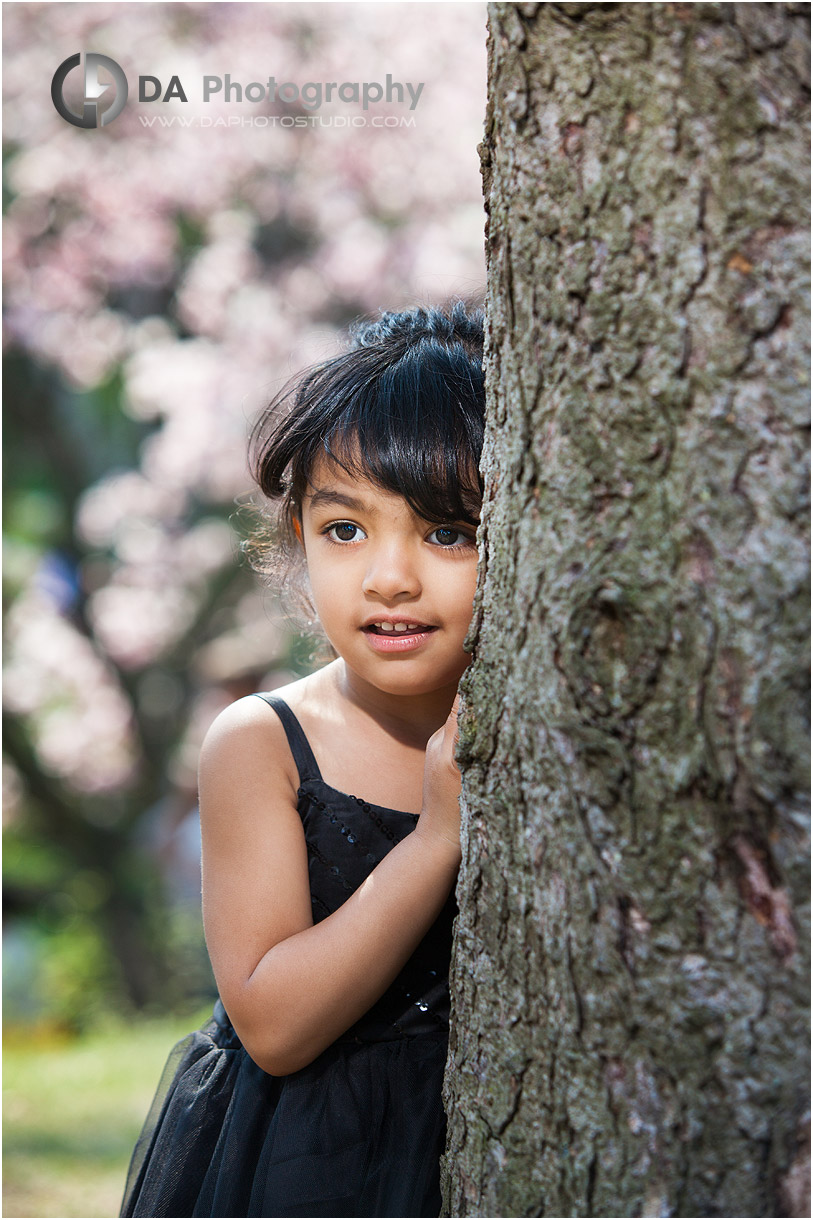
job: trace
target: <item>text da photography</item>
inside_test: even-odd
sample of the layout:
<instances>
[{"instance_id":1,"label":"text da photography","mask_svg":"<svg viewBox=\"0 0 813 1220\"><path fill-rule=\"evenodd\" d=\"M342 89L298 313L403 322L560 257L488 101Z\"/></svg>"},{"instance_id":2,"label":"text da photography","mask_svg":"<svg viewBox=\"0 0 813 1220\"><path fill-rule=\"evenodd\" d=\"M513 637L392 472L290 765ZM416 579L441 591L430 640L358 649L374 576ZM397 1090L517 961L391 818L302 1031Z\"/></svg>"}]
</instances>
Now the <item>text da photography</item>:
<instances>
[{"instance_id":1,"label":"text da photography","mask_svg":"<svg viewBox=\"0 0 813 1220\"><path fill-rule=\"evenodd\" d=\"M378 103L408 105L410 112L416 109L425 84L395 81L391 73L386 74L384 81L308 81L301 85L291 81L278 82L275 76L269 76L265 82L252 81L244 85L226 72L224 76L204 75L201 84L201 95L203 102L218 101L255 104L278 101L287 104L298 103L308 110L317 110L325 103L360 104L364 110ZM174 74L168 81L165 87L160 78L153 75L139 75L138 97L140 102L174 101L189 102L189 97L179 77Z\"/></svg>"}]
</instances>

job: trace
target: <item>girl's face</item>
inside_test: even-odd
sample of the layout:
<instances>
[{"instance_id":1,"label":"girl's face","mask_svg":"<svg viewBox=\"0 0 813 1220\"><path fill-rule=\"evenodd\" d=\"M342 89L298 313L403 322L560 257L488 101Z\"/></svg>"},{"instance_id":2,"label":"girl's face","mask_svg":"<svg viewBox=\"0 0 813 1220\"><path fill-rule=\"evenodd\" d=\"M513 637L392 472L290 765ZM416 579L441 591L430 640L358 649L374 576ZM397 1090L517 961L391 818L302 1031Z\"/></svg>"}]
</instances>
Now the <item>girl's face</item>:
<instances>
[{"instance_id":1,"label":"girl's face","mask_svg":"<svg viewBox=\"0 0 813 1220\"><path fill-rule=\"evenodd\" d=\"M355 478L324 457L313 469L309 491L302 505L302 534L314 604L328 639L352 672L378 689L392 694L419 695L455 687L471 657L462 647L471 617L478 559L474 529L466 523L429 522L415 514L404 499L367 480Z\"/></svg>"}]
</instances>

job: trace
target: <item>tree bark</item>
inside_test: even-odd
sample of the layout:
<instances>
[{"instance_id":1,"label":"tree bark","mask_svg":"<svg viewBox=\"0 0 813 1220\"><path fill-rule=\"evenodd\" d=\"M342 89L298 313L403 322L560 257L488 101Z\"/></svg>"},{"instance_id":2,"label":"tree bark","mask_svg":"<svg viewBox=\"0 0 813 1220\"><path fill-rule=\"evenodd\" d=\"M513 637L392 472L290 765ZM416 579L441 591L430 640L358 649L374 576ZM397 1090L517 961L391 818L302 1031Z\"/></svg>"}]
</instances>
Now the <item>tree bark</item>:
<instances>
[{"instance_id":1,"label":"tree bark","mask_svg":"<svg viewBox=\"0 0 813 1220\"><path fill-rule=\"evenodd\" d=\"M482 153L488 227L488 415L481 569L461 721L464 855L452 976L453 1024L446 1084L449 1139L444 1175L445 1212L456 1216L784 1216L809 1214L804 1199L808 1068L807 488L808 4L498 4L490 7L488 112Z\"/></svg>"}]
</instances>

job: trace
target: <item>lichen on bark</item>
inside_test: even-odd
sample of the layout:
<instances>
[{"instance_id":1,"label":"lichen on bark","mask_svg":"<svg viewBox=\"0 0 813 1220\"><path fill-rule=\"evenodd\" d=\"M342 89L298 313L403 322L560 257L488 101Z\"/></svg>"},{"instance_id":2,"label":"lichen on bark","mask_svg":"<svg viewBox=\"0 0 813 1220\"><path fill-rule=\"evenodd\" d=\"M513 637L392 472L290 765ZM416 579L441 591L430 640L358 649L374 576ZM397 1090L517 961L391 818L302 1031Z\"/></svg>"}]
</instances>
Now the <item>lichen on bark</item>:
<instances>
[{"instance_id":1,"label":"lichen on bark","mask_svg":"<svg viewBox=\"0 0 813 1220\"><path fill-rule=\"evenodd\" d=\"M808 979L808 473L808 6L799 4L498 4L490 7L489 101L482 155L488 226L488 411L481 569L461 721L464 850L453 972L453 1025L445 1092L450 1130L444 1172L445 1214L490 1216L803 1215Z\"/></svg>"}]
</instances>

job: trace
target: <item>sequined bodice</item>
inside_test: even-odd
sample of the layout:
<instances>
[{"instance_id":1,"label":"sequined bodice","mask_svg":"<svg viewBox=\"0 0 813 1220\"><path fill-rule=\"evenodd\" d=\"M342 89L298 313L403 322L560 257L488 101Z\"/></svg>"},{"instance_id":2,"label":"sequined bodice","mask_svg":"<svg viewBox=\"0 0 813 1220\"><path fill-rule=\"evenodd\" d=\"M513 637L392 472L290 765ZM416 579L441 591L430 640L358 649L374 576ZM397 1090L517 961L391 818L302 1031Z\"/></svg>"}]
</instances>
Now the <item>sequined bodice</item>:
<instances>
[{"instance_id":1,"label":"sequined bodice","mask_svg":"<svg viewBox=\"0 0 813 1220\"><path fill-rule=\"evenodd\" d=\"M324 782L300 724L283 700L268 694L261 694L281 718L299 771L298 807L307 843L312 911L315 924L334 912L361 884L387 853L414 829L419 816L373 804L335 789ZM446 1032L449 1020L448 974L456 903L452 892L441 913L396 979L372 1009L344 1035L344 1040L377 1041L432 1032Z\"/></svg>"}]
</instances>

